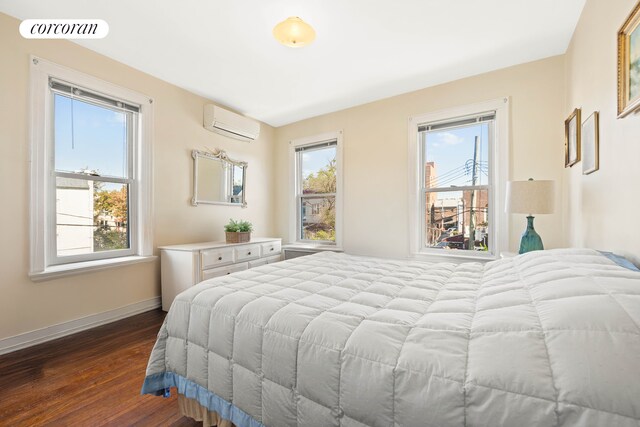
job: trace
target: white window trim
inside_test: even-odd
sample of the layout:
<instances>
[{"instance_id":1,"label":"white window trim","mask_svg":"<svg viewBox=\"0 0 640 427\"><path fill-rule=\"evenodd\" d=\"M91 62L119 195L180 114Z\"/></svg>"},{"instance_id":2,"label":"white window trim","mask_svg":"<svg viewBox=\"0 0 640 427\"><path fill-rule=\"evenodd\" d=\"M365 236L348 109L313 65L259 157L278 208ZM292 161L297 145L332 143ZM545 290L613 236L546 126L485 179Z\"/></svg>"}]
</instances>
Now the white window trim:
<instances>
[{"instance_id":1,"label":"white window trim","mask_svg":"<svg viewBox=\"0 0 640 427\"><path fill-rule=\"evenodd\" d=\"M410 258L427 261L433 260L458 262L469 261L487 261L499 258L500 252L508 249L509 218L504 209L505 203L506 185L509 175L509 146L510 101L508 97L442 110L410 117L408 129L409 175L409 254ZM422 209L420 150L418 143L418 128L421 124L440 121L483 113L489 111L496 111L495 128L495 141L490 153L490 162L492 169L491 183L493 190L490 196L490 219L495 225L492 229L494 246L491 255L485 255L477 253L460 253L435 249L422 248L422 236L424 228L424 218L421 214Z\"/></svg>"},{"instance_id":2,"label":"white window trim","mask_svg":"<svg viewBox=\"0 0 640 427\"><path fill-rule=\"evenodd\" d=\"M343 157L342 149L343 141L343 133L341 129L338 131L325 133L313 136L293 140L289 142L289 196L289 242L293 245L301 245L307 247L327 248L331 249L342 250L343 242ZM296 153L295 151L296 147L315 144L336 139L336 171L337 175L336 180L337 191L335 195L336 199L336 239L335 244L329 244L325 242L319 242L316 244L312 241L298 239L297 190L296 186L297 168Z\"/></svg>"},{"instance_id":3,"label":"white window trim","mask_svg":"<svg viewBox=\"0 0 640 427\"><path fill-rule=\"evenodd\" d=\"M41 280L135 262L140 262L153 257L153 216L151 210L153 201L152 162L153 100L147 96L31 55L30 60L30 119L29 134L31 151L30 156L30 259L29 276L34 280ZM52 153L50 148L53 128L48 112L51 107L49 84L49 77L56 78L140 105L140 137L135 158L139 193L132 202L137 202L136 218L131 218L137 225L136 233L137 247L134 254L129 253L117 258L85 261L66 264L52 265L47 253L51 243L47 227L52 217L50 210L55 208L48 193L52 179L54 179Z\"/></svg>"}]
</instances>

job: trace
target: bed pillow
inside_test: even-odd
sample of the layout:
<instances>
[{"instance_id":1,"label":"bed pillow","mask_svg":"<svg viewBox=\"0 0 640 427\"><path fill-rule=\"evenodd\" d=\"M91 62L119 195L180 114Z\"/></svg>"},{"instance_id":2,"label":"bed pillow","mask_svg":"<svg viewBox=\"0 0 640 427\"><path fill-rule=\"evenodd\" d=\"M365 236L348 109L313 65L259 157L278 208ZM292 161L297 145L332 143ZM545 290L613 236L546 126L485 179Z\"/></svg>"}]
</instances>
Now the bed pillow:
<instances>
[{"instance_id":1,"label":"bed pillow","mask_svg":"<svg viewBox=\"0 0 640 427\"><path fill-rule=\"evenodd\" d=\"M621 256L615 254L611 252L603 251L597 251L599 252L603 255L622 267L629 269L633 271L640 271L635 265L625 258Z\"/></svg>"}]
</instances>

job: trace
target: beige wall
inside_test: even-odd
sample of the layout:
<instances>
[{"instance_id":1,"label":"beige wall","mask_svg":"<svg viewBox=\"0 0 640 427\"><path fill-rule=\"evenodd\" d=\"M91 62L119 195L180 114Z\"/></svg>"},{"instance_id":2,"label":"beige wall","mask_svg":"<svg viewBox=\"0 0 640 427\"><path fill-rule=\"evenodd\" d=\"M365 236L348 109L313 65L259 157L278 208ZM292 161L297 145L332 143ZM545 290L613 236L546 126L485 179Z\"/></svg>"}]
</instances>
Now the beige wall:
<instances>
[{"instance_id":1,"label":"beige wall","mask_svg":"<svg viewBox=\"0 0 640 427\"><path fill-rule=\"evenodd\" d=\"M564 219L568 245L613 251L626 256L638 263L640 259L640 229L637 217L640 207L638 184L640 180L640 114L632 114L622 119L616 119L617 85L617 50L616 33L635 5L637 0L588 0L583 11L566 56L566 101L564 111L566 117L575 107L582 107L583 121L594 111L600 111L600 170L583 177L581 162L564 172Z\"/></svg>"},{"instance_id":2,"label":"beige wall","mask_svg":"<svg viewBox=\"0 0 640 427\"><path fill-rule=\"evenodd\" d=\"M263 124L260 139L250 144L232 140L205 130L202 126L202 110L207 100L67 41L48 41L26 40L18 35L19 21L0 13L0 163L0 193L4 201L0 214L2 237L0 248L0 339L149 299L159 295L159 262L123 267L39 283L31 282L28 277L28 203L29 185L28 104L29 54L35 55L153 97L155 101L154 148L154 181L155 245L223 239L223 226L230 217L249 219L254 223L257 235L270 236L275 232L273 189L273 129ZM248 208L217 206L190 207L192 171L191 149L223 148L233 157L248 161Z\"/></svg>"},{"instance_id":3,"label":"beige wall","mask_svg":"<svg viewBox=\"0 0 640 427\"><path fill-rule=\"evenodd\" d=\"M640 198L611 190L618 182L633 183L639 178L634 159L640 158L640 144L632 143L640 125L636 116L615 120L615 32L634 3L620 0L612 8L594 0L588 2L567 55L554 57L452 82L298 122L276 129L263 125L260 140L251 144L237 142L204 130L201 124L202 106L209 101L67 41L27 41L18 35L18 21L0 13L0 89L4 95L0 99L0 174L0 190L12 208L0 210L0 221L5 225L0 260L3 274L0 283L0 339L80 317L117 308L159 295L158 263L136 265L35 284L28 279L28 149L27 133L28 55L33 54L148 95L155 99L154 178L155 245L222 239L222 225L231 217L243 217L255 223L257 235L288 237L288 141L340 129L344 130L344 248L351 253L402 258L408 256L408 120L410 116L507 96L511 97L510 160L511 179L553 179L559 182L559 207L556 214L537 217L536 226L548 248L572 245L604 248L638 256L639 231L629 226L633 221L614 222L615 212L637 210ZM225 148L230 155L248 161L248 209L217 206L191 207L191 148ZM586 177L580 176L580 165L563 171L563 119L574 106L582 106L584 113L598 108L601 112L601 171ZM509 235L511 250L515 250L525 225L524 215L512 215Z\"/></svg>"},{"instance_id":4,"label":"beige wall","mask_svg":"<svg viewBox=\"0 0 640 427\"><path fill-rule=\"evenodd\" d=\"M276 129L277 152L276 165L278 230L282 236L287 236L288 210L288 141L298 138L340 129L344 130L344 248L351 253L395 257L408 257L408 116L509 96L511 100L510 166L512 179L524 179L528 178L561 180L563 161L563 134L564 58L560 56L521 65L433 87L310 119ZM538 216L536 226L548 248L563 246L562 215L558 212L552 215ZM524 215L515 215L511 217L510 238L511 250L516 249L526 222Z\"/></svg>"}]
</instances>

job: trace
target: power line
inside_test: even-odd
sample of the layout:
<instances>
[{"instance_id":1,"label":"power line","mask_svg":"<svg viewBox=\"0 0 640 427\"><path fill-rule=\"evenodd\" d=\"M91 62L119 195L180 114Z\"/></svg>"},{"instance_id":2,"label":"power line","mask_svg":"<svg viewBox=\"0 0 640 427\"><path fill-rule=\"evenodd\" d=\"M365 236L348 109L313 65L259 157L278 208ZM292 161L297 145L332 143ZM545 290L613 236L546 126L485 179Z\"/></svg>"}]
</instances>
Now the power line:
<instances>
[{"instance_id":1,"label":"power line","mask_svg":"<svg viewBox=\"0 0 640 427\"><path fill-rule=\"evenodd\" d=\"M469 167L469 162L472 162L472 159L468 159L464 164L448 171L446 173L435 176L429 178L429 182L427 184L430 188L435 182L438 188L439 187L443 186L467 175L471 174L473 169L473 165ZM477 161L475 168L482 171L484 170L488 170L488 161Z\"/></svg>"}]
</instances>

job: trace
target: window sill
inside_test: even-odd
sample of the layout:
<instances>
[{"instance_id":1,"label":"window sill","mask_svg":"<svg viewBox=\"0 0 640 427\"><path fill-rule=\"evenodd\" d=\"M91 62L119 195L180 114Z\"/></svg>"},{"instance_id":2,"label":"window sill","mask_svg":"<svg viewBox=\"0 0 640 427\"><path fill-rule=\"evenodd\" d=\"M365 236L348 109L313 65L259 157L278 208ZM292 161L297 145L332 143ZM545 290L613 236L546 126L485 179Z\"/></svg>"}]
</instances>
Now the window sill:
<instances>
[{"instance_id":1,"label":"window sill","mask_svg":"<svg viewBox=\"0 0 640 427\"><path fill-rule=\"evenodd\" d=\"M441 253L442 251L426 251L424 252L414 253L410 258L417 261L430 262L449 262L453 263L474 262L481 262L483 263L493 261L499 259L499 256L493 255L483 255L461 254Z\"/></svg>"},{"instance_id":2,"label":"window sill","mask_svg":"<svg viewBox=\"0 0 640 427\"><path fill-rule=\"evenodd\" d=\"M62 265L51 266L40 272L33 272L29 274L30 279L35 282L45 281L80 274L108 269L121 266L141 263L152 262L156 260L158 256L129 256L125 257L88 261Z\"/></svg>"}]
</instances>

